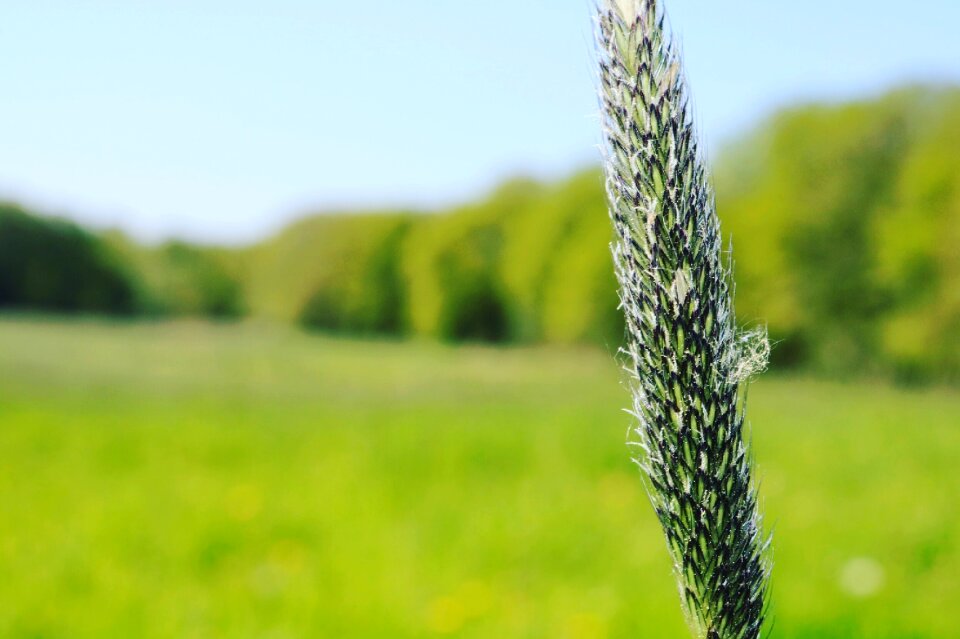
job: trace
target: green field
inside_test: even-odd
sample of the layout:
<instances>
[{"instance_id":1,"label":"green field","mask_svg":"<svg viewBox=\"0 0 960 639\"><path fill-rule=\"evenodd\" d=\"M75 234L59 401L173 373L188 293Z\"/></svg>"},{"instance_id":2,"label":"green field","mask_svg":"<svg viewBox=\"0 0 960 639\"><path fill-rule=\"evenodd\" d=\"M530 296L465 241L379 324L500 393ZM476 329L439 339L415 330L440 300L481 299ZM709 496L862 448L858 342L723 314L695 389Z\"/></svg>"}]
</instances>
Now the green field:
<instances>
[{"instance_id":1,"label":"green field","mask_svg":"<svg viewBox=\"0 0 960 639\"><path fill-rule=\"evenodd\" d=\"M311 637L676 638L687 637L660 532L625 448L627 394L609 354L596 350L452 348L428 343L355 342L320 338L269 325L115 324L8 318L0 322L0 638L288 638ZM831 383L771 376L752 387L750 411L767 523L775 530L775 638L944 637L960 635L954 607L960 599L960 393L946 390L902 391L881 385Z\"/></svg>"}]
</instances>

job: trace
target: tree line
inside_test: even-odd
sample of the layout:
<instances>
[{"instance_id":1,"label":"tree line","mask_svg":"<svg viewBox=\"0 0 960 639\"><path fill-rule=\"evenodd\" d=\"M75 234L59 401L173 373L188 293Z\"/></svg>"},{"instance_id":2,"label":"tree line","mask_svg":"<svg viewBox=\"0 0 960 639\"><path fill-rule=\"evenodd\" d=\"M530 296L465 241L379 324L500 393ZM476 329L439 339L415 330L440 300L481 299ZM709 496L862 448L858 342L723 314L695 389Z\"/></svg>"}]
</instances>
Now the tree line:
<instances>
[{"instance_id":1,"label":"tree line","mask_svg":"<svg viewBox=\"0 0 960 639\"><path fill-rule=\"evenodd\" d=\"M145 248L118 233L95 234L70 223L38 216L13 205L0 205L0 308L148 316L197 315L230 318L252 315L299 323L312 329L351 335L422 336L451 341L593 343L615 349L623 334L609 252L610 233L600 172L591 168L553 185L514 179L481 201L440 213L405 211L320 215L303 219L263 242L239 249L195 246L181 241ZM737 315L744 325L766 324L775 343L773 365L842 374L863 371L895 375L903 380L960 379L960 153L960 89L911 88L855 103L804 106L782 111L724 151L715 164L715 185L724 234L733 236Z\"/></svg>"}]
</instances>

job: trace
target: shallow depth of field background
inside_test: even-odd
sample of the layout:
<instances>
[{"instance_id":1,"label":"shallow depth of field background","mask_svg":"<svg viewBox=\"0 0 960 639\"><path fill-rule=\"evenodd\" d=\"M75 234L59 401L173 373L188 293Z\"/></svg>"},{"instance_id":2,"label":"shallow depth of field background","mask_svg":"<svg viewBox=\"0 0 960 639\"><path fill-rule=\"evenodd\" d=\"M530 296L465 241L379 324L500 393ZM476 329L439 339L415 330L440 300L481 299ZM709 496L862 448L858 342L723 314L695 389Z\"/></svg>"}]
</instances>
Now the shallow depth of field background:
<instances>
[{"instance_id":1,"label":"shallow depth of field background","mask_svg":"<svg viewBox=\"0 0 960 639\"><path fill-rule=\"evenodd\" d=\"M596 157L587 6L511 8L439 9L414 1L404 13L372 1L370 11L279 2L276 9L209 2L128 8L110 2L13 4L1 10L0 72L0 167L0 636L22 639L123 638L670 638L687 636L664 543L626 446L628 395L615 353L623 335L608 249L610 233ZM766 526L774 532L773 637L912 639L960 636L960 513L960 49L944 32L958 8L928 0L908 15L859 1L837 10L838 26L742 1L724 11L675 0L674 24L682 33L725 233L733 236L738 318L744 326L767 325L775 345L771 370L750 386L748 410ZM894 26L906 42L899 53L879 44Z\"/></svg>"}]
</instances>

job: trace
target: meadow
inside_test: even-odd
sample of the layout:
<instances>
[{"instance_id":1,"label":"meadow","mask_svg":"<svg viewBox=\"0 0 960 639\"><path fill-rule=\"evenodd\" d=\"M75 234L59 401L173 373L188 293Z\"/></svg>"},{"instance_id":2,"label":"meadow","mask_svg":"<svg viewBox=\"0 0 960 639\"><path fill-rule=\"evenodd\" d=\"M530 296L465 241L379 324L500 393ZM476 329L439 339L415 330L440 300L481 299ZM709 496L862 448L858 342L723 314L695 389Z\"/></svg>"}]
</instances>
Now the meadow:
<instances>
[{"instance_id":1,"label":"meadow","mask_svg":"<svg viewBox=\"0 0 960 639\"><path fill-rule=\"evenodd\" d=\"M5 317L0 325L0 636L12 638L365 638L462 637L599 639L605 637L673 638L686 636L664 542L626 447L628 393L610 351L592 347L457 347L417 341L364 341L319 337L270 323L216 324L190 321L137 323ZM749 410L767 526L775 531L774 636L781 639L960 637L960 623L951 609L960 599L960 475L960 392L947 389L900 389L878 382L840 382L768 374L751 386Z\"/></svg>"}]
</instances>

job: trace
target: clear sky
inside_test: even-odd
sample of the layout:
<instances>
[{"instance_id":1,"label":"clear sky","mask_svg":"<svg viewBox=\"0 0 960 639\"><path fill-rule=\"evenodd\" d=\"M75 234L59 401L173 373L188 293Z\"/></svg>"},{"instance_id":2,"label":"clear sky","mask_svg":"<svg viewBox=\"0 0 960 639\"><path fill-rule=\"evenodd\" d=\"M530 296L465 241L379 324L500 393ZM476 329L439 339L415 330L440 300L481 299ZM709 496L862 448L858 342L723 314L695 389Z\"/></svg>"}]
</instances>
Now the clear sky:
<instances>
[{"instance_id":1,"label":"clear sky","mask_svg":"<svg viewBox=\"0 0 960 639\"><path fill-rule=\"evenodd\" d=\"M596 160L598 137L589 0L58 0L3 0L0 4L0 198L14 199L102 227L119 226L147 240L175 235L203 240L246 242L308 210L378 206L438 206L475 197L507 175L522 173L554 178ZM960 0L667 0L672 26L681 39L702 133L711 151L778 106L806 99L832 99L869 94L906 81L960 81Z\"/></svg>"}]
</instances>

